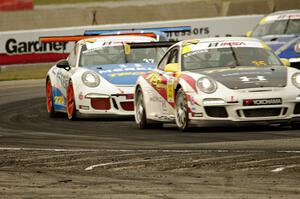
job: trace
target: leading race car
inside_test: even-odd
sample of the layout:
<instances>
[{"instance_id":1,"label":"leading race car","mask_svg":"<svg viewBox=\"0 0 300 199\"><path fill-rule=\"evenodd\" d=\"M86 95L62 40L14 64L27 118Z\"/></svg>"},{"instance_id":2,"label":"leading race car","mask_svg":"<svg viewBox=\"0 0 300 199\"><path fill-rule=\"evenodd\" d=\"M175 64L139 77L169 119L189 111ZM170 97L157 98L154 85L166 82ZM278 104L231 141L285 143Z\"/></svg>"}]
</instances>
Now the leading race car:
<instances>
[{"instance_id":1,"label":"leading race car","mask_svg":"<svg viewBox=\"0 0 300 199\"><path fill-rule=\"evenodd\" d=\"M289 60L291 66L300 69L300 10L290 10L286 11L281 11L275 12L266 16L262 18L258 25L254 28L253 32L248 32L247 35L258 38L262 40L274 50L277 55L281 58L285 58Z\"/></svg>"},{"instance_id":2,"label":"leading race car","mask_svg":"<svg viewBox=\"0 0 300 199\"><path fill-rule=\"evenodd\" d=\"M202 126L214 126L218 125L264 123L264 124L292 122L296 125L300 117L300 71L294 68L286 67L266 44L257 39L238 37L224 38L220 37L183 41L172 46L166 53L159 63L156 69L139 77L135 90L135 121L141 129L153 126L161 126L166 122L176 122L178 128L184 131L191 125Z\"/></svg>"},{"instance_id":3,"label":"leading race car","mask_svg":"<svg viewBox=\"0 0 300 199\"><path fill-rule=\"evenodd\" d=\"M157 38L155 34L141 34L135 33L128 35L117 35L111 36L107 35L78 41L66 60L61 60L48 71L46 79L46 97L47 111L50 116L56 116L58 112L66 112L70 121L78 117L97 116L105 114L118 115L133 115L133 101L134 87L138 76L154 68L157 61L171 44L168 42L156 43ZM75 40L79 37L63 38L42 38L42 41L47 42L55 40L59 41L66 40Z\"/></svg>"}]
</instances>

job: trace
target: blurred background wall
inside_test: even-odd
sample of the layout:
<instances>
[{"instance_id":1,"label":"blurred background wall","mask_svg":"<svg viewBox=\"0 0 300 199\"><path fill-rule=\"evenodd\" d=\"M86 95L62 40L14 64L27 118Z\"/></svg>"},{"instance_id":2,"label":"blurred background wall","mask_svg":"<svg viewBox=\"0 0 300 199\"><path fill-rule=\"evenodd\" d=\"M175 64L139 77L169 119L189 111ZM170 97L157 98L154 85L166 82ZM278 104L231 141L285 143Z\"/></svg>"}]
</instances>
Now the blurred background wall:
<instances>
[{"instance_id":1,"label":"blurred background wall","mask_svg":"<svg viewBox=\"0 0 300 199\"><path fill-rule=\"evenodd\" d=\"M300 0L209 0L150 0L152 1L143 0L98 1L86 3L37 5L31 0L0 0L0 31L20 30L46 28L93 25L137 22L170 20L196 18L223 16L255 14L266 14L274 11L290 9L300 9ZM8 9L8 2L15 2L21 10L17 11L14 8Z\"/></svg>"}]
</instances>

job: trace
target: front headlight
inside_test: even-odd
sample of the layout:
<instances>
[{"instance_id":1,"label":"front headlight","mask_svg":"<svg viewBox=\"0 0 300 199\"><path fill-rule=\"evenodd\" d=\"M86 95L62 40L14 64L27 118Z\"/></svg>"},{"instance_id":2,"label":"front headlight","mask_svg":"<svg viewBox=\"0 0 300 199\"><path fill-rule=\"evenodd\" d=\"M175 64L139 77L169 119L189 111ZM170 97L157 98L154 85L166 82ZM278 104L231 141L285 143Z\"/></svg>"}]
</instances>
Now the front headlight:
<instances>
[{"instance_id":1,"label":"front headlight","mask_svg":"<svg viewBox=\"0 0 300 199\"><path fill-rule=\"evenodd\" d=\"M300 89L300 73L296 73L292 75L292 82L296 87Z\"/></svg>"},{"instance_id":2,"label":"front headlight","mask_svg":"<svg viewBox=\"0 0 300 199\"><path fill-rule=\"evenodd\" d=\"M300 41L299 41L295 44L294 48L295 52L300 53Z\"/></svg>"},{"instance_id":3,"label":"front headlight","mask_svg":"<svg viewBox=\"0 0 300 199\"><path fill-rule=\"evenodd\" d=\"M97 87L100 83L100 77L96 74L95 73L90 71L87 71L83 73L82 76L82 81L86 86L91 87Z\"/></svg>"},{"instance_id":4,"label":"front headlight","mask_svg":"<svg viewBox=\"0 0 300 199\"><path fill-rule=\"evenodd\" d=\"M202 77L198 79L197 83L199 90L203 92L208 94L213 93L216 91L217 87L217 86L216 82L212 79L208 77Z\"/></svg>"}]
</instances>

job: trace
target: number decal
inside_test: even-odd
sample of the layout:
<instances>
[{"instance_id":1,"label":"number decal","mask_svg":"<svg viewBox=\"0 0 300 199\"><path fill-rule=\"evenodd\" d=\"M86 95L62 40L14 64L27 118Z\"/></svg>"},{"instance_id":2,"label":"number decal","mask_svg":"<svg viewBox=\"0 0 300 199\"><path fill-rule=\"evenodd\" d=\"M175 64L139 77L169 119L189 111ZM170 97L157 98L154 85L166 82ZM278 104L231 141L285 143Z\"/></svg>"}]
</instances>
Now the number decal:
<instances>
[{"instance_id":1,"label":"number decal","mask_svg":"<svg viewBox=\"0 0 300 199\"><path fill-rule=\"evenodd\" d=\"M259 66L266 65L265 61L253 61L251 62L257 66Z\"/></svg>"},{"instance_id":2,"label":"number decal","mask_svg":"<svg viewBox=\"0 0 300 199\"><path fill-rule=\"evenodd\" d=\"M55 104L64 104L64 98L61 96L55 96L54 99Z\"/></svg>"}]
</instances>

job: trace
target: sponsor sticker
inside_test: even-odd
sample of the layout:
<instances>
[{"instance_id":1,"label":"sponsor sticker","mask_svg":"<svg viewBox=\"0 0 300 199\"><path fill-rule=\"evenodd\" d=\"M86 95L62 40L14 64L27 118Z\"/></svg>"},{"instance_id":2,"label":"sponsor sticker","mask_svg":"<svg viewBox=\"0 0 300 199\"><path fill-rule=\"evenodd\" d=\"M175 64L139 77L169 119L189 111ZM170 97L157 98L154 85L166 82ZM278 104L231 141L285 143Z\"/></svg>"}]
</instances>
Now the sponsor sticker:
<instances>
[{"instance_id":1,"label":"sponsor sticker","mask_svg":"<svg viewBox=\"0 0 300 199\"><path fill-rule=\"evenodd\" d=\"M124 44L124 50L126 55L129 55L131 53L131 49L130 45L126 44Z\"/></svg>"},{"instance_id":2,"label":"sponsor sticker","mask_svg":"<svg viewBox=\"0 0 300 199\"><path fill-rule=\"evenodd\" d=\"M266 99L247 99L243 100L243 105L246 106L251 106L268 105L275 105L282 104L282 99L280 98L268 98Z\"/></svg>"},{"instance_id":3,"label":"sponsor sticker","mask_svg":"<svg viewBox=\"0 0 300 199\"><path fill-rule=\"evenodd\" d=\"M190 52L191 50L190 46L184 46L182 49L182 54L185 54Z\"/></svg>"},{"instance_id":4,"label":"sponsor sticker","mask_svg":"<svg viewBox=\"0 0 300 199\"><path fill-rule=\"evenodd\" d=\"M292 19L300 19L300 14L298 13L291 13L287 14L283 14L275 15L268 16L262 19L259 24L262 24L271 23L275 21L285 20Z\"/></svg>"},{"instance_id":5,"label":"sponsor sticker","mask_svg":"<svg viewBox=\"0 0 300 199\"><path fill-rule=\"evenodd\" d=\"M163 114L167 114L167 106L165 101L163 101L162 104L162 112Z\"/></svg>"},{"instance_id":6,"label":"sponsor sticker","mask_svg":"<svg viewBox=\"0 0 300 199\"><path fill-rule=\"evenodd\" d=\"M167 83L167 98L168 102L174 102L174 79L172 78L170 78Z\"/></svg>"},{"instance_id":7,"label":"sponsor sticker","mask_svg":"<svg viewBox=\"0 0 300 199\"><path fill-rule=\"evenodd\" d=\"M64 98L61 96L55 96L54 99L55 104L64 104Z\"/></svg>"},{"instance_id":8,"label":"sponsor sticker","mask_svg":"<svg viewBox=\"0 0 300 199\"><path fill-rule=\"evenodd\" d=\"M266 81L268 80L264 77L266 76L260 76L252 77L243 76L239 78L241 79L240 80L245 83L252 82L259 82Z\"/></svg>"},{"instance_id":9,"label":"sponsor sticker","mask_svg":"<svg viewBox=\"0 0 300 199\"><path fill-rule=\"evenodd\" d=\"M117 77L132 76L137 76L142 75L145 73L143 72L123 72L119 73L113 73L108 75L111 77Z\"/></svg>"},{"instance_id":10,"label":"sponsor sticker","mask_svg":"<svg viewBox=\"0 0 300 199\"><path fill-rule=\"evenodd\" d=\"M93 43L96 42L96 39L85 39L85 42Z\"/></svg>"}]
</instances>

